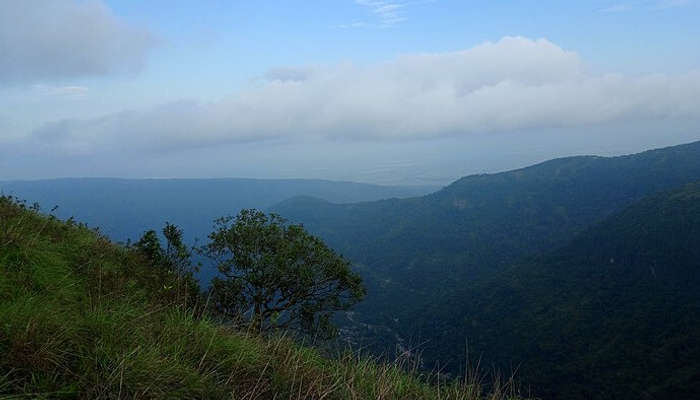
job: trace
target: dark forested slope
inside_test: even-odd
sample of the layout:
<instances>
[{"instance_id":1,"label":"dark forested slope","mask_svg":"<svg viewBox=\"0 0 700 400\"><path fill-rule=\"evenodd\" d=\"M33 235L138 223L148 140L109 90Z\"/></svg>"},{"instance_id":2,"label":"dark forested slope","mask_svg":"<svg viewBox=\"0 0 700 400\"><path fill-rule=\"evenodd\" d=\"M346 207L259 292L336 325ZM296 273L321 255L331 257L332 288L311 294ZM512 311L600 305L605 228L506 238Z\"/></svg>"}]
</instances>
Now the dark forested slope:
<instances>
[{"instance_id":1,"label":"dark forested slope","mask_svg":"<svg viewBox=\"0 0 700 400\"><path fill-rule=\"evenodd\" d=\"M437 341L467 336L472 351L501 366L518 365L520 377L549 398L686 399L700 397L700 182L676 191L651 196L610 217L580 235L569 244L547 255L519 263L475 290L461 292L464 306L459 311L469 323L462 329L425 332Z\"/></svg>"},{"instance_id":2,"label":"dark forested slope","mask_svg":"<svg viewBox=\"0 0 700 400\"><path fill-rule=\"evenodd\" d=\"M464 353L464 337L455 336L449 341L439 341L425 333L436 330L460 332L471 323L460 311L467 300L459 295L501 272L521 258L552 250L566 243L591 225L649 194L673 188L700 179L700 141L689 144L618 157L572 157L553 160L530 167L502 173L464 177L436 193L417 198L387 200L355 204L337 205L310 198L293 199L275 206L274 210L295 221L301 222L358 265L365 277L369 291L367 300L358 309L352 320L376 327L368 332L356 330L353 334L376 338L385 331L376 347L389 349L398 342L424 343L426 359L430 361ZM458 371L460 362L452 362L450 367Z\"/></svg>"}]
</instances>

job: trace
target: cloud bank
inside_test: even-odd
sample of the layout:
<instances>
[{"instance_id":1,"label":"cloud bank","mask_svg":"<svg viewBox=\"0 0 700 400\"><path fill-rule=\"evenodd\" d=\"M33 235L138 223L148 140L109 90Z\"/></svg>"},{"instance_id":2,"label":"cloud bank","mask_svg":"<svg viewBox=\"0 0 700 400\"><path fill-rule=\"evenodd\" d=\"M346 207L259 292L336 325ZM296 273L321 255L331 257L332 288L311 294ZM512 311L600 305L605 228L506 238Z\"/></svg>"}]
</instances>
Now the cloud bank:
<instances>
[{"instance_id":1,"label":"cloud bank","mask_svg":"<svg viewBox=\"0 0 700 400\"><path fill-rule=\"evenodd\" d=\"M30 83L133 71L141 67L148 52L154 46L154 38L148 31L128 24L116 17L101 0L3 0L0 5L0 84Z\"/></svg>"},{"instance_id":2,"label":"cloud bank","mask_svg":"<svg viewBox=\"0 0 700 400\"><path fill-rule=\"evenodd\" d=\"M298 143L313 141L374 141L385 142L513 131L592 127L602 124L621 124L651 119L671 121L697 119L700 114L700 71L674 75L663 74L628 76L617 74L592 74L577 54L563 49L545 39L535 40L519 37L507 37L493 43L485 43L463 51L445 53L406 55L385 63L367 66L347 64L321 67L278 68L268 72L248 88L224 100L212 103L177 102L146 110L124 112L92 120L67 120L50 123L35 132L33 138L38 144L69 153L86 154L106 149L163 151L244 142L275 141Z\"/></svg>"}]
</instances>

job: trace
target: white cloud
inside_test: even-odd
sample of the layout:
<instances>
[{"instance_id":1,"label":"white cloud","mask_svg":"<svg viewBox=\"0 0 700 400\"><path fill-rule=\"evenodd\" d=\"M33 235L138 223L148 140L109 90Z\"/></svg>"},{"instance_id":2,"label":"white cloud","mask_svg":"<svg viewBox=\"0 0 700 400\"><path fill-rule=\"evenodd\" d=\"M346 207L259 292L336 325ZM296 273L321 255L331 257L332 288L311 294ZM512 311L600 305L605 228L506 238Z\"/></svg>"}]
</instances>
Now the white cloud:
<instances>
[{"instance_id":1,"label":"white cloud","mask_svg":"<svg viewBox=\"0 0 700 400\"><path fill-rule=\"evenodd\" d=\"M82 86L54 86L42 84L34 84L31 88L40 93L52 96L76 97L80 97L84 96L89 92L89 88Z\"/></svg>"},{"instance_id":2,"label":"white cloud","mask_svg":"<svg viewBox=\"0 0 700 400\"><path fill-rule=\"evenodd\" d=\"M37 142L54 150L75 153L145 149L164 151L180 148L205 147L228 143L260 141L282 141L289 142L350 140L391 141L553 128L573 128L656 119L680 120L700 117L700 72L671 75L660 74L636 76L591 74L577 54L563 49L544 39L534 40L518 37L508 37L494 43L485 43L463 51L445 53L406 55L389 62L368 66L346 64L322 67L282 68L270 71L262 79L236 95L214 103L178 102L147 110L127 112L92 120L68 120L48 124L34 134Z\"/></svg>"},{"instance_id":3,"label":"white cloud","mask_svg":"<svg viewBox=\"0 0 700 400\"><path fill-rule=\"evenodd\" d=\"M0 78L0 84L41 82L120 72L131 72L141 67L148 52L155 42L149 31L131 25L121 20L100 0L5 0L0 3Z\"/></svg>"},{"instance_id":4,"label":"white cloud","mask_svg":"<svg viewBox=\"0 0 700 400\"><path fill-rule=\"evenodd\" d=\"M388 27L403 21L406 19L401 13L402 9L406 7L407 3L400 1L365 0L355 0L356 4L366 7L379 19L381 26ZM355 23L354 27L358 27L357 23Z\"/></svg>"}]
</instances>

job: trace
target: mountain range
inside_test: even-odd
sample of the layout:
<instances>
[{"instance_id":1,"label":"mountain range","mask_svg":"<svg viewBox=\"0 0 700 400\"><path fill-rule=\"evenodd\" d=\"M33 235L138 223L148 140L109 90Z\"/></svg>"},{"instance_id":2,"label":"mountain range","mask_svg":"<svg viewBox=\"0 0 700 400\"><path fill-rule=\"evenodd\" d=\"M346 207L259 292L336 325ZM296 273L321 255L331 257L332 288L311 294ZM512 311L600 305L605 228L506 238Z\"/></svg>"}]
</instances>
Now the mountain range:
<instances>
[{"instance_id":1,"label":"mountain range","mask_svg":"<svg viewBox=\"0 0 700 400\"><path fill-rule=\"evenodd\" d=\"M700 397L699 309L700 211L700 141L618 157L579 156L557 159L507 172L466 176L443 188L419 187L392 187L323 181L245 180L151 180L73 179L44 181L0 182L0 190L46 206L59 205L59 217L75 216L118 240L135 239L146 229L160 228L166 221L180 225L190 240L206 238L212 219L251 207L269 210L305 227L351 261L364 280L368 293L366 300L337 318L344 340L376 354L413 354L425 369L461 375L469 362L516 374L535 395L545 398L597 399L684 398ZM205 269L199 279L208 280L215 272Z\"/></svg>"},{"instance_id":2,"label":"mountain range","mask_svg":"<svg viewBox=\"0 0 700 400\"><path fill-rule=\"evenodd\" d=\"M640 380L654 375L655 367L637 363L628 375L613 366L641 361L649 355L639 347L618 346L614 336L597 334L594 322L605 314L588 313L588 319L577 321L577 309L569 303L582 298L590 282L580 281L574 273L580 264L573 256L560 255L554 268L551 261L523 261L567 250L572 254L591 254L604 249L583 241L593 227L617 237L617 243L628 243L629 250L641 245L639 264L654 264L647 254L664 254L664 243L631 235L643 219L637 216L616 224L609 219L640 201L662 201L652 196L700 180L700 142L618 157L568 157L504 173L464 177L439 191L422 197L340 205L306 197L291 199L274 207L275 211L306 226L355 263L367 281L369 295L344 322L349 339L376 352L419 351L426 367L460 374L467 362L467 350L488 365L496 365L502 370L518 370L520 378L544 394L555 394L564 398L608 398L602 388L612 386L629 389L624 396L619 390L614 398L640 398L640 384L635 391L624 384L631 375ZM630 328L649 310L641 306L662 302L655 312L688 310L669 300L635 286L636 298L623 297L614 318L619 329ZM648 205L650 228L674 232L670 223L659 210ZM521 302L522 297L539 299L535 304L548 310L568 310L525 323L537 308ZM700 247L697 231L671 240L679 247ZM635 281L637 275L609 275L611 287ZM635 341L634 331L621 331L617 341ZM642 343L652 343L653 331L640 329ZM673 203L682 214L696 198L690 195L688 203ZM574 340L579 354L556 345ZM698 260L691 257L680 267L692 271ZM635 357L607 350L604 346L630 350ZM576 382L586 382L590 392L578 392ZM694 378L700 369L697 361L688 368ZM625 259L605 251L598 258ZM548 281L536 274L541 268L550 272ZM696 281L689 280L690 290L700 291ZM657 265L658 274L674 267ZM698 325L687 325L697 337ZM569 337L575 331L591 335ZM673 333L668 340L682 340ZM589 372L598 366L602 369L595 374ZM678 387L688 388L688 379ZM653 323L652 316L641 323ZM674 386L667 381L659 387Z\"/></svg>"},{"instance_id":3,"label":"mountain range","mask_svg":"<svg viewBox=\"0 0 700 400\"><path fill-rule=\"evenodd\" d=\"M337 203L345 203L376 200L394 197L409 197L430 193L438 188L431 186L388 186L336 181L293 179L125 179L103 178L66 178L45 180L0 181L0 192L6 195L15 195L30 203L37 202L47 211L57 205L56 215L63 218L73 217L91 226L98 226L104 234L115 240L138 239L145 229L159 228L167 221L187 228L186 235L191 239L205 239L211 229L213 219L226 215L233 214L244 208L254 208L265 209L288 198L301 195L311 196Z\"/></svg>"}]
</instances>

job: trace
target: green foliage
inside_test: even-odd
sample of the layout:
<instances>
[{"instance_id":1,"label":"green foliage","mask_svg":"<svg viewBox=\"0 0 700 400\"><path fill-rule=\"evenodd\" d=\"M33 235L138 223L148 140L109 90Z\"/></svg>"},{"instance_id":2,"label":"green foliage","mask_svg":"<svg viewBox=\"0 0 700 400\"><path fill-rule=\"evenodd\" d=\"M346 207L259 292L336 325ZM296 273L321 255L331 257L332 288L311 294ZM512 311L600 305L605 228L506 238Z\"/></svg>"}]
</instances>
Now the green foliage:
<instances>
[{"instance_id":1,"label":"green foliage","mask_svg":"<svg viewBox=\"0 0 700 400\"><path fill-rule=\"evenodd\" d=\"M235 329L209 316L200 303L192 304L174 290L179 277L156 264L139 249L116 246L95 232L71 221L61 222L5 197L0 198L0 399L77 399L220 399L224 398L245 399L448 399L475 400L485 398L496 400L517 398L511 384L487 386L480 380L450 381L431 379L408 373L400 363L380 364L349 352L333 360L284 336L264 337Z\"/></svg>"},{"instance_id":2,"label":"green foliage","mask_svg":"<svg viewBox=\"0 0 700 400\"><path fill-rule=\"evenodd\" d=\"M164 285L164 289L171 290L185 298L187 302L196 302L199 298L200 292L199 285L195 277L198 267L192 264L192 252L183 240L183 233L180 228L167 222L162 231L167 246L163 248L156 232L152 230L146 231L140 239L135 243L134 248L146 257L153 268L161 273L175 275L175 285Z\"/></svg>"},{"instance_id":3,"label":"green foliage","mask_svg":"<svg viewBox=\"0 0 700 400\"><path fill-rule=\"evenodd\" d=\"M138 242L135 243L135 247L144 254L154 267L163 265L165 261L165 256L159 239L155 230L150 230L145 232Z\"/></svg>"},{"instance_id":4,"label":"green foliage","mask_svg":"<svg viewBox=\"0 0 700 400\"><path fill-rule=\"evenodd\" d=\"M226 217L216 220L214 232L209 236L211 242L203 248L204 253L216 261L217 267L225 279L215 278L212 284L213 297L217 308L229 316L246 318L251 321L255 329L265 331L275 328L299 327L307 332L328 334L333 332L330 320L334 311L346 310L361 299L364 294L361 278L351 271L348 261L339 256L319 239L307 233L301 225L288 225L285 220L274 214L267 215L255 209L244 209L235 217Z\"/></svg>"},{"instance_id":5,"label":"green foliage","mask_svg":"<svg viewBox=\"0 0 700 400\"><path fill-rule=\"evenodd\" d=\"M673 191L650 196L595 225L558 250L514 265L483 285L476 293L461 293L466 302L459 312L468 317L471 327L450 333L469 337L472 349L481 351L501 366L509 362L520 364L519 375L549 398L585 399L594 398L639 399L687 399L700 397L700 296L700 182Z\"/></svg>"}]
</instances>

